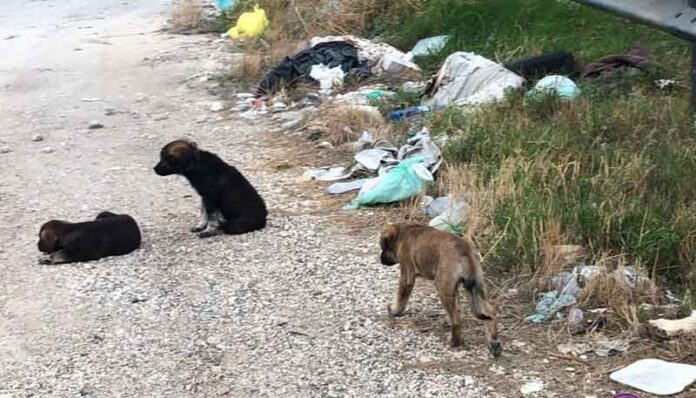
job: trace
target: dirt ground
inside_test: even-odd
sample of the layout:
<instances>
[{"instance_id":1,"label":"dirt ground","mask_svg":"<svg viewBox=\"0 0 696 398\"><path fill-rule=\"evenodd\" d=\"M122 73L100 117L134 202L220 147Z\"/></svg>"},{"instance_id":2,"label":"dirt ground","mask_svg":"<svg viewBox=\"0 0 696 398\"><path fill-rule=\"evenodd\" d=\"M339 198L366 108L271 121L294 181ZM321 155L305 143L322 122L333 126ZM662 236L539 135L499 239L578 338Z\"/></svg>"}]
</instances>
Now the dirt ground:
<instances>
[{"instance_id":1,"label":"dirt ground","mask_svg":"<svg viewBox=\"0 0 696 398\"><path fill-rule=\"evenodd\" d=\"M494 289L505 353L498 361L488 357L481 325L467 313L465 346L457 350L447 347L448 325L431 285L419 282L405 317L390 320L385 309L395 290L398 270L379 265L376 235L381 223L399 216L398 210L378 209L347 213L338 210L350 197L326 198L319 185L301 180L305 167L331 164L331 153L308 144L302 138L273 133L267 123L237 120L231 112L212 112L212 103L225 99L213 77L228 70L238 57L225 41L210 35L182 36L161 32L169 1L42 1L29 3L5 0L0 18L0 224L0 398L32 397L254 397L258 396L321 397L379 396L384 397L515 397L526 382L542 381L545 388L531 397L605 397L624 389L608 380L609 371L649 354L675 359L673 343L645 350L637 339L628 354L605 359L558 355L554 345L570 338L558 325L530 326L521 321L531 306L501 286ZM197 197L180 177L161 178L152 172L160 147L171 139L189 137L241 169L264 196L271 212L267 229L238 237L223 236L202 240L187 231L198 220ZM85 220L104 210L130 213L139 222L144 238L142 248L132 254L88 263L52 267L38 265L36 244L39 225L50 219Z\"/></svg>"}]
</instances>

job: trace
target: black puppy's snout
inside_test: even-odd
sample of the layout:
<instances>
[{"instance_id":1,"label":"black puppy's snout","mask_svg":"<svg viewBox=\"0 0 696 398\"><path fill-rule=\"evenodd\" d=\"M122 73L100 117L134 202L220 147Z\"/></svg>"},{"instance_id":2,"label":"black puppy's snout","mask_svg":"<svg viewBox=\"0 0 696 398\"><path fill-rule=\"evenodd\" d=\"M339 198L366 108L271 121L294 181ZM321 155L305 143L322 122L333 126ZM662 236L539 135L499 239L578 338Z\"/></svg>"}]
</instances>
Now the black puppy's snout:
<instances>
[{"instance_id":1,"label":"black puppy's snout","mask_svg":"<svg viewBox=\"0 0 696 398\"><path fill-rule=\"evenodd\" d=\"M153 169L155 173L161 176L165 176L172 173L171 169L161 161L155 165Z\"/></svg>"}]
</instances>

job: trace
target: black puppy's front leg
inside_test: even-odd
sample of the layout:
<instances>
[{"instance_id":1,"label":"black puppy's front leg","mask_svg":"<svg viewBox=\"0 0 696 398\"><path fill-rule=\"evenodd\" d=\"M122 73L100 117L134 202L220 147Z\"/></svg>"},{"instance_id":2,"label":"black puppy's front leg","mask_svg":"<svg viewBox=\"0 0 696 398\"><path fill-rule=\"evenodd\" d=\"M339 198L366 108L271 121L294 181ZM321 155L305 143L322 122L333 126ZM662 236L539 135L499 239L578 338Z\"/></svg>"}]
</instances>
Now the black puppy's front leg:
<instances>
[{"instance_id":1,"label":"black puppy's front leg","mask_svg":"<svg viewBox=\"0 0 696 398\"><path fill-rule=\"evenodd\" d=\"M201 238L205 238L215 236L220 234L223 232L220 228L221 218L223 217L216 205L214 201L209 199L204 199L203 204L206 212L206 216L207 222L205 228L197 235Z\"/></svg>"},{"instance_id":2,"label":"black puppy's front leg","mask_svg":"<svg viewBox=\"0 0 696 398\"><path fill-rule=\"evenodd\" d=\"M206 229L208 225L209 221L209 216L208 212L209 212L206 206L205 200L202 200L200 214L201 214L201 218L198 224L190 228L190 231L196 233L200 232Z\"/></svg>"},{"instance_id":3,"label":"black puppy's front leg","mask_svg":"<svg viewBox=\"0 0 696 398\"><path fill-rule=\"evenodd\" d=\"M54 252L47 256L39 260L39 263L45 265L56 265L61 264L68 263L72 261L66 250L60 250L55 252Z\"/></svg>"}]
</instances>

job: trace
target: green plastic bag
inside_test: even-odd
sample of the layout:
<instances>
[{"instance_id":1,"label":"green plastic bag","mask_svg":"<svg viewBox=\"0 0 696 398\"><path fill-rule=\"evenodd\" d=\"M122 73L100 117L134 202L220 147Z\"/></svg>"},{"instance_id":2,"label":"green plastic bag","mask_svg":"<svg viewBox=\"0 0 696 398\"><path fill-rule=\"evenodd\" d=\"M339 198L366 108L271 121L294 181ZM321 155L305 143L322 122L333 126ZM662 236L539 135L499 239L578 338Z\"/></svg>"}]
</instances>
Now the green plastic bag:
<instances>
[{"instance_id":1,"label":"green plastic bag","mask_svg":"<svg viewBox=\"0 0 696 398\"><path fill-rule=\"evenodd\" d=\"M425 189L426 183L433 180L432 175L423 164L424 160L422 156L415 156L406 159L385 174L367 182L363 186L357 196L352 202L344 207L345 210L383 203L389 203L401 201L418 195Z\"/></svg>"}]
</instances>

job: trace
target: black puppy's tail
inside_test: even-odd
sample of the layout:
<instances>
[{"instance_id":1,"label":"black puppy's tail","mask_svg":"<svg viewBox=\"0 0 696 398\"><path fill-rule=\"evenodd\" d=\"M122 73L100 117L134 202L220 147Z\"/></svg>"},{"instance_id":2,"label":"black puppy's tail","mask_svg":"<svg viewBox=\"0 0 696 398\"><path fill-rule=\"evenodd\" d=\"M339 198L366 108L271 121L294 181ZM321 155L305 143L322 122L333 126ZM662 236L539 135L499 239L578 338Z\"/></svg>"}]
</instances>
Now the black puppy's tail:
<instances>
[{"instance_id":1,"label":"black puppy's tail","mask_svg":"<svg viewBox=\"0 0 696 398\"><path fill-rule=\"evenodd\" d=\"M483 279L483 275L480 264L480 258L478 254L474 253L467 256L470 263L471 274L460 279L466 290L470 307L473 314L480 320L493 320L495 316L493 308L488 301Z\"/></svg>"}]
</instances>

